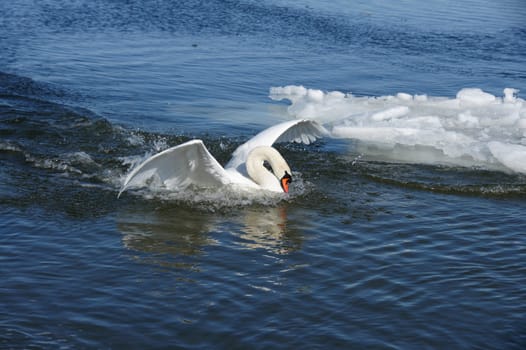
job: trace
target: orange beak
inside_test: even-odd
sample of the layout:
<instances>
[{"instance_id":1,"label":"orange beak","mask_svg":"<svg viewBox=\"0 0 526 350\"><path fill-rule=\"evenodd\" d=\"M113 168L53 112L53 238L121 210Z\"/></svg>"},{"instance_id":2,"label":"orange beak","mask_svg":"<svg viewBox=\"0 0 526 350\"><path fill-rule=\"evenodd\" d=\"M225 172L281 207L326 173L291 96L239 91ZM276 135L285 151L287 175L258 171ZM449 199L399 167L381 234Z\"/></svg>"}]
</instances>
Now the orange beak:
<instances>
[{"instance_id":1,"label":"orange beak","mask_svg":"<svg viewBox=\"0 0 526 350\"><path fill-rule=\"evenodd\" d=\"M285 175L281 178L281 185L285 193L288 193L289 191L289 184L291 183L292 179L291 175L286 172L285 171Z\"/></svg>"}]
</instances>

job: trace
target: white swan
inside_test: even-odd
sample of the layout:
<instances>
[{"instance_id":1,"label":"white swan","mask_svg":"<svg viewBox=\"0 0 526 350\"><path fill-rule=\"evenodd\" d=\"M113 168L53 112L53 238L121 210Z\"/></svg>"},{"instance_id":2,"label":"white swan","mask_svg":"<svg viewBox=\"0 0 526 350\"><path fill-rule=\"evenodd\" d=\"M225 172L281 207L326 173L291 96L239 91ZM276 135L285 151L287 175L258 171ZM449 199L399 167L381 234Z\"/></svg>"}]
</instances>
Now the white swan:
<instances>
[{"instance_id":1,"label":"white swan","mask_svg":"<svg viewBox=\"0 0 526 350\"><path fill-rule=\"evenodd\" d=\"M273 126L261 132L235 150L232 157L224 169L209 152L201 140L193 140L163 151L147 159L132 171L127 177L119 193L118 198L128 187L140 185L153 178L161 183L168 189L183 189L191 185L207 188L217 188L227 185L237 185L249 190L262 189L277 192L288 192L289 183L292 179L292 173L287 163L277 150L271 147L273 143L293 141L308 144L329 133L324 128L312 120L293 120ZM266 161L271 168L272 172L263 165Z\"/></svg>"}]
</instances>

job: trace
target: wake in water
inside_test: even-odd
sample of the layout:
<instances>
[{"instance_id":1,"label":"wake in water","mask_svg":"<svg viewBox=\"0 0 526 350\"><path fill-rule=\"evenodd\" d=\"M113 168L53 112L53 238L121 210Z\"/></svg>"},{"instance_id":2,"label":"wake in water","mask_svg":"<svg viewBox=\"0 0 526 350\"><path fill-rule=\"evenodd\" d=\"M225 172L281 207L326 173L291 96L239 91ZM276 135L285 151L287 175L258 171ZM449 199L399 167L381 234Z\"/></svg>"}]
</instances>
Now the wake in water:
<instances>
[{"instance_id":1,"label":"wake in water","mask_svg":"<svg viewBox=\"0 0 526 350\"><path fill-rule=\"evenodd\" d=\"M333 137L357 140L357 151L372 159L391 160L427 164L446 164L469 167L477 167L514 173L526 174L526 102L517 96L518 90L505 88L503 97L498 97L476 88L460 89L455 98L435 97L402 93L392 96L370 97L360 97L336 91L329 92L297 86L286 86L270 88L270 97L274 100L288 100L292 103L288 108L288 113L296 118L312 119L329 126Z\"/></svg>"},{"instance_id":2,"label":"wake in water","mask_svg":"<svg viewBox=\"0 0 526 350\"><path fill-rule=\"evenodd\" d=\"M189 141L189 136L165 135L126 129L94 114L89 111L31 97L25 97L5 90L0 99L0 201L25 205L37 201L60 208L69 207L73 213L81 202L84 206L90 200L98 211L113 210L111 204L125 180L128 172L150 156L171 146ZM294 181L291 185L291 194L241 193L227 186L220 192L190 186L183 190L173 190L149 181L144 188L133 191L133 195L140 199L174 202L208 211L216 211L224 208L257 204L274 206L283 201L288 201L307 193L309 184L303 181L299 171L294 171ZM207 138L206 143L222 163L226 161L239 144L237 140ZM111 198L103 204L98 203L98 198ZM56 204L51 203L50 198L57 198ZM16 77L8 76L12 80L18 81ZM27 80L28 85L32 84L32 80Z\"/></svg>"}]
</instances>

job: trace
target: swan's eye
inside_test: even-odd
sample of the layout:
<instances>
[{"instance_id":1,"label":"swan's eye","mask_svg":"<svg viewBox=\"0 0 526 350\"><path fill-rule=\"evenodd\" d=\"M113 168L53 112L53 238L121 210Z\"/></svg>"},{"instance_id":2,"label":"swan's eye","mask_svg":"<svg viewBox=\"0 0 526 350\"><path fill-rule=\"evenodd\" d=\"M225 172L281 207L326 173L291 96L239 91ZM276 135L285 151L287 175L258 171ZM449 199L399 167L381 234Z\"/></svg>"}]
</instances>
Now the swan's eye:
<instances>
[{"instance_id":1,"label":"swan's eye","mask_svg":"<svg viewBox=\"0 0 526 350\"><path fill-rule=\"evenodd\" d=\"M266 161L264 161L263 164L264 167L268 170L272 172L273 172L273 170L269 163Z\"/></svg>"}]
</instances>

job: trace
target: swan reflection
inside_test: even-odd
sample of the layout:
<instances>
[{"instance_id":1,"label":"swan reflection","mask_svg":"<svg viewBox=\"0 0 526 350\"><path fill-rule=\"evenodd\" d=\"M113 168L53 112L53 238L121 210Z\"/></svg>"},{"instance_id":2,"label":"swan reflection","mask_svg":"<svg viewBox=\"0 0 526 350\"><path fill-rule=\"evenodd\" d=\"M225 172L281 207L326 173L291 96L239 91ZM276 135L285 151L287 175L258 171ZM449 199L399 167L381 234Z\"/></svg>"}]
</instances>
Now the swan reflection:
<instances>
[{"instance_id":1,"label":"swan reflection","mask_svg":"<svg viewBox=\"0 0 526 350\"><path fill-rule=\"evenodd\" d=\"M151 263L164 266L191 269L195 269L197 265L188 259L181 259L181 257L196 256L202 254L203 247L209 246L217 243L208 233L213 230L214 224L211 216L186 208L171 208L144 210L133 210L121 213L117 220L117 226L122 235L122 244L130 251L139 253L133 258L144 263Z\"/></svg>"},{"instance_id":2,"label":"swan reflection","mask_svg":"<svg viewBox=\"0 0 526 350\"><path fill-rule=\"evenodd\" d=\"M144 262L188 268L195 268L195 257L199 257L207 247L215 245L230 245L234 249L263 249L276 254L287 254L300 248L302 243L301 235L289 228L287 221L287 209L284 205L280 207L248 207L234 213L230 212L221 214L204 212L187 207L156 208L151 210L138 209L121 212L117 220L117 227L123 235L122 242L125 248L138 253L134 258Z\"/></svg>"},{"instance_id":3,"label":"swan reflection","mask_svg":"<svg viewBox=\"0 0 526 350\"><path fill-rule=\"evenodd\" d=\"M243 229L237 233L240 240L239 245L252 249L265 249L277 254L286 254L299 249L301 245L300 235L294 233L294 230L288 228L287 223L287 208L283 206L281 207L255 208L250 208L245 210L242 217Z\"/></svg>"}]
</instances>

